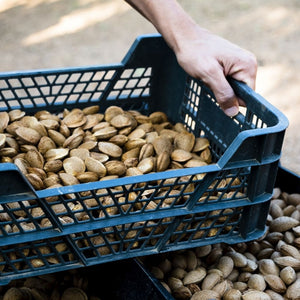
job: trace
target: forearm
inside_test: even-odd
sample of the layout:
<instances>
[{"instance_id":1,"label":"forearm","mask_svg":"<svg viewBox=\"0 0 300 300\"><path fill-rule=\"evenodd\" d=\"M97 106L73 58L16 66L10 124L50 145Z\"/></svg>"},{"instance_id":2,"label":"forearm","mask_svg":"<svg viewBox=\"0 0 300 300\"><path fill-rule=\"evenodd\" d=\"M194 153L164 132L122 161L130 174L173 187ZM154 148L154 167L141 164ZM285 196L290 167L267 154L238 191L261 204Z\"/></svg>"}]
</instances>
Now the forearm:
<instances>
[{"instance_id":1,"label":"forearm","mask_svg":"<svg viewBox=\"0 0 300 300\"><path fill-rule=\"evenodd\" d=\"M193 39L199 36L199 30L201 30L194 21L182 8L177 2L176 0L124 0L128 3L138 11L153 24L159 33L161 33L165 40L175 53L180 52L181 42L187 38Z\"/></svg>"}]
</instances>

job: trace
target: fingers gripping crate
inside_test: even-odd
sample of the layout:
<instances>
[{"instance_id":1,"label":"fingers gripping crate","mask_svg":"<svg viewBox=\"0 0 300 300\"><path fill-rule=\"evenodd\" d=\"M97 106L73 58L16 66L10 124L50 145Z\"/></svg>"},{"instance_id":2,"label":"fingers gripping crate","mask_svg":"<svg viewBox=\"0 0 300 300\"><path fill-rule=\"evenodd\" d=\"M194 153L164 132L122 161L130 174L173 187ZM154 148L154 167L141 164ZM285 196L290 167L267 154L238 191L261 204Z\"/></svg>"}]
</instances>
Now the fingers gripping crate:
<instances>
[{"instance_id":1,"label":"fingers gripping crate","mask_svg":"<svg viewBox=\"0 0 300 300\"><path fill-rule=\"evenodd\" d=\"M180 122L197 137L205 137L209 140L212 164L205 166L172 170L110 180L85 183L47 189L35 190L16 165L12 163L0 163L0 278L3 284L13 279L140 256L220 242L233 243L255 239L264 234L266 217L275 179L287 120L279 111L244 84L229 79L237 95L247 104L235 118L227 117L219 107L212 93L201 81L189 77L179 66L174 55L160 36L144 36L137 39L122 62L114 65L52 70L31 71L0 74L0 112L18 109L30 115L42 110L57 114L65 109L83 108L97 104L102 112L109 106L119 106L126 110L137 110L147 115L155 111L164 111L172 123ZM7 149L2 147L1 155L5 156Z\"/></svg>"}]
</instances>

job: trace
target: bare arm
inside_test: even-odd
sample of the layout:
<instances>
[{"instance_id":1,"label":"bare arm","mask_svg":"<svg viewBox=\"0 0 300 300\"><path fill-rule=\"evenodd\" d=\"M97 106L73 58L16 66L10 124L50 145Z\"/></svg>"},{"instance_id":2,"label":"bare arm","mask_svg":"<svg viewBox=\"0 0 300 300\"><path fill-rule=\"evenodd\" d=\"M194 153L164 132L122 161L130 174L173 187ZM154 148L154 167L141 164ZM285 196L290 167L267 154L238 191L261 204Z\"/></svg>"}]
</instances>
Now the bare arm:
<instances>
[{"instance_id":1,"label":"bare arm","mask_svg":"<svg viewBox=\"0 0 300 300\"><path fill-rule=\"evenodd\" d=\"M179 63L185 71L193 77L202 79L213 91L221 107L227 115L232 116L238 114L239 100L235 95L225 76L230 76L236 79L247 83L251 88L255 89L255 84L257 68L256 60L253 54L218 36L199 26L182 8L175 0L125 0L152 23L175 53Z\"/></svg>"}]
</instances>

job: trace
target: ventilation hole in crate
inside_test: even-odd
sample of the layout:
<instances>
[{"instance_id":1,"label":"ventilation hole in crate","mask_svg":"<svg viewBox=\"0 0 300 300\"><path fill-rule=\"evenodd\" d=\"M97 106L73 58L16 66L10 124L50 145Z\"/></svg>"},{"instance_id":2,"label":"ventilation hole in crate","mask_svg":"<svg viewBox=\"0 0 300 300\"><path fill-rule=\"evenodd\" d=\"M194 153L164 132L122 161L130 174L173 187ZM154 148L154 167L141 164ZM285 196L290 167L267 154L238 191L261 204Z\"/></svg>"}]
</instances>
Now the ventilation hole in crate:
<instances>
[{"instance_id":1,"label":"ventilation hole in crate","mask_svg":"<svg viewBox=\"0 0 300 300\"><path fill-rule=\"evenodd\" d=\"M1 92L3 93L2 94L4 98L5 99L9 100L14 98L14 94L9 90L5 90Z\"/></svg>"},{"instance_id":2,"label":"ventilation hole in crate","mask_svg":"<svg viewBox=\"0 0 300 300\"><path fill-rule=\"evenodd\" d=\"M73 84L66 84L68 85L64 85L61 91L62 94L68 94L74 89L75 85ZM80 86L76 86L75 90L75 92L78 87L79 90L77 91L82 91L83 88L80 88Z\"/></svg>"},{"instance_id":3,"label":"ventilation hole in crate","mask_svg":"<svg viewBox=\"0 0 300 300\"><path fill-rule=\"evenodd\" d=\"M79 102L80 96L82 95L78 94L72 94L68 96L67 95L66 101L68 104L73 103Z\"/></svg>"},{"instance_id":4,"label":"ventilation hole in crate","mask_svg":"<svg viewBox=\"0 0 300 300\"><path fill-rule=\"evenodd\" d=\"M127 99L131 94L131 90L127 90L125 89L124 91L123 89L119 95L119 98L122 99Z\"/></svg>"},{"instance_id":5,"label":"ventilation hole in crate","mask_svg":"<svg viewBox=\"0 0 300 300\"><path fill-rule=\"evenodd\" d=\"M196 97L196 96L193 92L190 98L190 101L193 102L195 101Z\"/></svg>"},{"instance_id":6,"label":"ventilation hole in crate","mask_svg":"<svg viewBox=\"0 0 300 300\"><path fill-rule=\"evenodd\" d=\"M258 119L257 122L257 128L263 128L264 123L263 122L261 119Z\"/></svg>"},{"instance_id":7,"label":"ventilation hole in crate","mask_svg":"<svg viewBox=\"0 0 300 300\"><path fill-rule=\"evenodd\" d=\"M129 89L135 88L138 82L138 80L136 79L132 79L128 80L128 81L126 85L126 88Z\"/></svg>"},{"instance_id":8,"label":"ventilation hole in crate","mask_svg":"<svg viewBox=\"0 0 300 300\"><path fill-rule=\"evenodd\" d=\"M0 112L3 111L7 111L8 107L4 101L2 101L1 95L0 97Z\"/></svg>"},{"instance_id":9,"label":"ventilation hole in crate","mask_svg":"<svg viewBox=\"0 0 300 300\"><path fill-rule=\"evenodd\" d=\"M247 107L241 106L239 107L239 111L242 115L246 116L247 111Z\"/></svg>"},{"instance_id":10,"label":"ventilation hole in crate","mask_svg":"<svg viewBox=\"0 0 300 300\"><path fill-rule=\"evenodd\" d=\"M37 106L44 106L45 103L45 105L49 104L53 104L51 103L53 102L55 98L53 96L51 97L46 97L43 99L39 99L38 104L36 101L35 104Z\"/></svg>"},{"instance_id":11,"label":"ventilation hole in crate","mask_svg":"<svg viewBox=\"0 0 300 300\"><path fill-rule=\"evenodd\" d=\"M242 124L240 124L240 121L234 117L231 119L238 125L240 126L238 127L242 127Z\"/></svg>"},{"instance_id":12,"label":"ventilation hole in crate","mask_svg":"<svg viewBox=\"0 0 300 300\"><path fill-rule=\"evenodd\" d=\"M118 97L120 93L119 91L114 91L110 92L107 98L107 100L116 100Z\"/></svg>"},{"instance_id":13,"label":"ventilation hole in crate","mask_svg":"<svg viewBox=\"0 0 300 300\"><path fill-rule=\"evenodd\" d=\"M114 89L118 90L119 89L123 89L125 86L127 82L126 80L118 80L116 84L115 85Z\"/></svg>"},{"instance_id":14,"label":"ventilation hole in crate","mask_svg":"<svg viewBox=\"0 0 300 300\"><path fill-rule=\"evenodd\" d=\"M135 69L134 73L133 73L132 77L142 77L146 69L144 68L139 68Z\"/></svg>"},{"instance_id":15,"label":"ventilation hole in crate","mask_svg":"<svg viewBox=\"0 0 300 300\"><path fill-rule=\"evenodd\" d=\"M20 107L20 105L18 101L16 100L9 100L8 102L7 100L8 107L11 109L19 109Z\"/></svg>"},{"instance_id":16,"label":"ventilation hole in crate","mask_svg":"<svg viewBox=\"0 0 300 300\"><path fill-rule=\"evenodd\" d=\"M46 79L42 76L35 76L37 77L33 77L33 79L35 83L35 85L42 86L42 85L46 85L47 83Z\"/></svg>"},{"instance_id":17,"label":"ventilation hole in crate","mask_svg":"<svg viewBox=\"0 0 300 300\"><path fill-rule=\"evenodd\" d=\"M29 99L24 99L20 100L20 101L23 107L31 107L34 102L33 102ZM44 104L45 102L41 97L37 102L40 104Z\"/></svg>"},{"instance_id":18,"label":"ventilation hole in crate","mask_svg":"<svg viewBox=\"0 0 300 300\"><path fill-rule=\"evenodd\" d=\"M41 93L39 89L37 88L29 88L28 91L31 97L34 97L41 96Z\"/></svg>"},{"instance_id":19,"label":"ventilation hole in crate","mask_svg":"<svg viewBox=\"0 0 300 300\"><path fill-rule=\"evenodd\" d=\"M43 95L46 96L50 95L50 87L46 86L48 87L41 87L40 90Z\"/></svg>"},{"instance_id":20,"label":"ventilation hole in crate","mask_svg":"<svg viewBox=\"0 0 300 300\"><path fill-rule=\"evenodd\" d=\"M66 102L67 98L67 96L63 95L65 96L60 96L56 97L54 103L57 104L62 104Z\"/></svg>"},{"instance_id":21,"label":"ventilation hole in crate","mask_svg":"<svg viewBox=\"0 0 300 300\"><path fill-rule=\"evenodd\" d=\"M143 78L138 82L137 87L141 88L145 87L149 84L150 80L150 78Z\"/></svg>"},{"instance_id":22,"label":"ventilation hole in crate","mask_svg":"<svg viewBox=\"0 0 300 300\"><path fill-rule=\"evenodd\" d=\"M102 93L100 92L96 92L92 94L92 97L91 102L95 102L99 101L99 100L101 97Z\"/></svg>"},{"instance_id":23,"label":"ventilation hole in crate","mask_svg":"<svg viewBox=\"0 0 300 300\"><path fill-rule=\"evenodd\" d=\"M55 75L49 75L45 77L47 80L49 84L53 84L55 81L57 76Z\"/></svg>"},{"instance_id":24,"label":"ventilation hole in crate","mask_svg":"<svg viewBox=\"0 0 300 300\"><path fill-rule=\"evenodd\" d=\"M109 82L108 81L104 81L100 83L97 89L99 91L104 91L107 87Z\"/></svg>"},{"instance_id":25,"label":"ventilation hole in crate","mask_svg":"<svg viewBox=\"0 0 300 300\"><path fill-rule=\"evenodd\" d=\"M150 88L146 88L146 90L145 88L142 94L142 96L147 97L145 96L150 96Z\"/></svg>"},{"instance_id":26,"label":"ventilation hole in crate","mask_svg":"<svg viewBox=\"0 0 300 300\"><path fill-rule=\"evenodd\" d=\"M79 78L80 80L81 74L82 73L74 73L69 76L71 77L69 77L67 82L70 83L74 83L78 82Z\"/></svg>"},{"instance_id":27,"label":"ventilation hole in crate","mask_svg":"<svg viewBox=\"0 0 300 300\"><path fill-rule=\"evenodd\" d=\"M28 97L28 96L27 92L23 89L16 89L15 92L17 96L17 97L21 98Z\"/></svg>"},{"instance_id":28,"label":"ventilation hole in crate","mask_svg":"<svg viewBox=\"0 0 300 300\"><path fill-rule=\"evenodd\" d=\"M91 100L91 96L92 94L90 93L85 93L81 95L81 98L76 102L81 103L85 103L89 102L90 98Z\"/></svg>"},{"instance_id":29,"label":"ventilation hole in crate","mask_svg":"<svg viewBox=\"0 0 300 300\"><path fill-rule=\"evenodd\" d=\"M55 83L56 84L64 84L67 80L69 76L70 75L64 74L56 76Z\"/></svg>"},{"instance_id":30,"label":"ventilation hole in crate","mask_svg":"<svg viewBox=\"0 0 300 300\"><path fill-rule=\"evenodd\" d=\"M131 95L133 97L138 97L142 94L143 90L144 89L134 89Z\"/></svg>"},{"instance_id":31,"label":"ventilation hole in crate","mask_svg":"<svg viewBox=\"0 0 300 300\"><path fill-rule=\"evenodd\" d=\"M86 83L79 83L81 84L76 84L75 88L73 85L74 90L73 88L73 91L75 93L79 93L85 91L85 89L87 85ZM71 92L71 90L68 91Z\"/></svg>"},{"instance_id":32,"label":"ventilation hole in crate","mask_svg":"<svg viewBox=\"0 0 300 300\"><path fill-rule=\"evenodd\" d=\"M6 80L0 80L0 88L3 89L7 89L8 88L8 84L7 84Z\"/></svg>"},{"instance_id":33,"label":"ventilation hole in crate","mask_svg":"<svg viewBox=\"0 0 300 300\"><path fill-rule=\"evenodd\" d=\"M62 85L54 85L56 86L52 86L51 89L51 94L54 95L59 95L60 92L63 87Z\"/></svg>"},{"instance_id":34,"label":"ventilation hole in crate","mask_svg":"<svg viewBox=\"0 0 300 300\"><path fill-rule=\"evenodd\" d=\"M85 72L87 73L83 73L80 79L80 82L89 82L91 79L93 75L93 73L91 72Z\"/></svg>"},{"instance_id":35,"label":"ventilation hole in crate","mask_svg":"<svg viewBox=\"0 0 300 300\"><path fill-rule=\"evenodd\" d=\"M19 80L17 79L9 79L8 81L10 86L13 88L16 88L21 87L21 84Z\"/></svg>"},{"instance_id":36,"label":"ventilation hole in crate","mask_svg":"<svg viewBox=\"0 0 300 300\"><path fill-rule=\"evenodd\" d=\"M133 69L127 69L123 71L121 75L121 78L130 78L132 75L134 71Z\"/></svg>"},{"instance_id":37,"label":"ventilation hole in crate","mask_svg":"<svg viewBox=\"0 0 300 300\"><path fill-rule=\"evenodd\" d=\"M257 116L252 114L252 116L251 121L253 125L254 123L255 128L257 128L258 117Z\"/></svg>"},{"instance_id":38,"label":"ventilation hole in crate","mask_svg":"<svg viewBox=\"0 0 300 300\"><path fill-rule=\"evenodd\" d=\"M107 80L111 80L115 74L117 72L113 70L109 70L111 71L107 71L107 73L105 75L104 79Z\"/></svg>"},{"instance_id":39,"label":"ventilation hole in crate","mask_svg":"<svg viewBox=\"0 0 300 300\"><path fill-rule=\"evenodd\" d=\"M92 78L92 81L101 81L103 78L105 74L105 71L99 71L95 72Z\"/></svg>"}]
</instances>

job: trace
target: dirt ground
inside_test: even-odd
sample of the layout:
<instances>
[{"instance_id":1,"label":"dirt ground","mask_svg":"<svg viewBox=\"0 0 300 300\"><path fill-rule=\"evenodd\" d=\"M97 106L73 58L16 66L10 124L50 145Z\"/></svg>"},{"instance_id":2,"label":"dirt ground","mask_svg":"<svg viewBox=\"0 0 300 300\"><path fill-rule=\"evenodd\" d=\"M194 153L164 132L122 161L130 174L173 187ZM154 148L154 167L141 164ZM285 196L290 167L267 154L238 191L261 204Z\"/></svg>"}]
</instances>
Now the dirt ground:
<instances>
[{"instance_id":1,"label":"dirt ground","mask_svg":"<svg viewBox=\"0 0 300 300\"><path fill-rule=\"evenodd\" d=\"M122 0L0 0L0 72L10 71L78 66L115 63L120 62L137 35L156 32L155 28ZM281 164L300 175L300 57L299 53L300 37L300 0L239 0L218 0L214 1L194 0L178 0L198 23L210 30L255 53L258 59L259 65L256 90L259 93L288 117L290 124L286 132L282 153Z\"/></svg>"}]
</instances>

